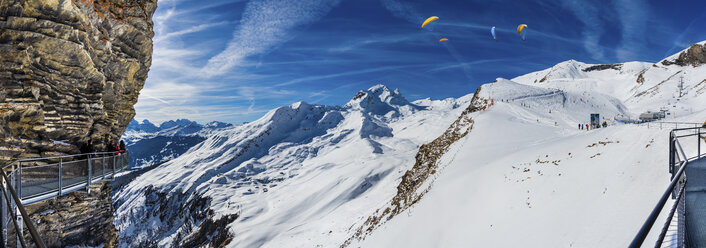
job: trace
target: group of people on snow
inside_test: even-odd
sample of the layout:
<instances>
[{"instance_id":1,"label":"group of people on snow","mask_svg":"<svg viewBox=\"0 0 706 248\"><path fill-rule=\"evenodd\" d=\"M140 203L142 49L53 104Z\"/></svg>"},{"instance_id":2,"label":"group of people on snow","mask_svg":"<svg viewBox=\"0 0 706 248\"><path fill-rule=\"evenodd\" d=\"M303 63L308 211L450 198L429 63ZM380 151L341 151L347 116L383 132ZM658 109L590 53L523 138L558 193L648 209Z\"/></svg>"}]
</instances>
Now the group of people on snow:
<instances>
[{"instance_id":1,"label":"group of people on snow","mask_svg":"<svg viewBox=\"0 0 706 248\"><path fill-rule=\"evenodd\" d=\"M587 124L583 124L579 123L578 125L578 129L581 130L590 130L591 126L592 125ZM602 128L600 127L606 128L608 125L606 121L603 121L603 123L592 128Z\"/></svg>"}]
</instances>

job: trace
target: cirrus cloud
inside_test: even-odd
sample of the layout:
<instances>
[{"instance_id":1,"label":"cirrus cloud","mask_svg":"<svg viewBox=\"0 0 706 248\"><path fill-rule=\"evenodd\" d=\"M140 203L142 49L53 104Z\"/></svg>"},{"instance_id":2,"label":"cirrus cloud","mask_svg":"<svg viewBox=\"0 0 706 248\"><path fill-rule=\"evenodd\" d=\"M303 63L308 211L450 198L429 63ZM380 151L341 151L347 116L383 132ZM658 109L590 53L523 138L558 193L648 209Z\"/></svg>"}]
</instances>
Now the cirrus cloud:
<instances>
[{"instance_id":1,"label":"cirrus cloud","mask_svg":"<svg viewBox=\"0 0 706 248\"><path fill-rule=\"evenodd\" d=\"M232 39L224 50L210 59L202 71L207 76L223 75L243 61L247 57L264 53L286 42L295 36L293 29L313 23L323 17L334 7L339 4L340 0L301 0L297 1L277 0L266 0L264 1L252 1L248 2L239 26L235 32Z\"/></svg>"}]
</instances>

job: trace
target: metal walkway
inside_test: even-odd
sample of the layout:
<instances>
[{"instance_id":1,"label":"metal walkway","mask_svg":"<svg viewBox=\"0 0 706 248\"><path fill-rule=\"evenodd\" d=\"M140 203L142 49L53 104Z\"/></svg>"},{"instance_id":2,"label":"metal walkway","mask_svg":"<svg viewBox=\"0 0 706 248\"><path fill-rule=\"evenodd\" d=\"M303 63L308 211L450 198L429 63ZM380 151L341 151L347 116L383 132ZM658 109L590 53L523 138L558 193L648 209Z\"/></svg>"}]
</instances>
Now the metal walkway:
<instances>
[{"instance_id":1,"label":"metal walkway","mask_svg":"<svg viewBox=\"0 0 706 248\"><path fill-rule=\"evenodd\" d=\"M686 214L685 212L687 236L688 238L689 247L706 247L706 163L706 158L701 158L689 163L689 165L686 169L686 176L688 179L685 190Z\"/></svg>"},{"instance_id":2,"label":"metal walkway","mask_svg":"<svg viewBox=\"0 0 706 248\"><path fill-rule=\"evenodd\" d=\"M15 232L19 230L28 229L36 247L44 247L43 242L37 233L33 223L29 218L23 206L48 199L61 196L79 190L89 191L89 186L104 180L111 180L120 172L129 168L129 153L103 152L97 153L24 159L16 160L2 168L0 172L0 188L3 194L0 195L0 247L7 247L13 243L19 247L26 247L27 245L21 232ZM9 238L15 236L16 240Z\"/></svg>"},{"instance_id":3,"label":"metal walkway","mask_svg":"<svg viewBox=\"0 0 706 248\"><path fill-rule=\"evenodd\" d=\"M702 146L706 146L706 127L694 127L692 128L679 128L671 130L669 138L669 171L671 175L671 180L669 185L632 242L629 247L641 247L668 201L672 200L672 207L666 215L666 220L653 247L706 247L706 154L702 154Z\"/></svg>"}]
</instances>

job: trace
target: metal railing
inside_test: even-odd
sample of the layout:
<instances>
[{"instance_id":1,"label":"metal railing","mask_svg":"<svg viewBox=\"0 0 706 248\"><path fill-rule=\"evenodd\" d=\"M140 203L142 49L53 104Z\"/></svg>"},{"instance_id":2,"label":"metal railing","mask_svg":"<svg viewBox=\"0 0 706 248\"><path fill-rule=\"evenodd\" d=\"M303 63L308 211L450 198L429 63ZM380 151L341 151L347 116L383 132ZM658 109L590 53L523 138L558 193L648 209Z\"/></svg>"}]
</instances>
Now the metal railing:
<instances>
[{"instance_id":1,"label":"metal railing","mask_svg":"<svg viewBox=\"0 0 706 248\"><path fill-rule=\"evenodd\" d=\"M647 122L641 123L641 125L645 125L649 128L660 128L658 129L667 128L677 129L686 128L696 128L700 127L704 124L703 123L681 122L673 122L657 121L653 121L651 122Z\"/></svg>"},{"instance_id":2,"label":"metal railing","mask_svg":"<svg viewBox=\"0 0 706 248\"><path fill-rule=\"evenodd\" d=\"M670 131L669 142L669 171L671 174L671 180L669 185L641 228L631 243L629 247L641 247L655 223L659 215L670 197L675 200L673 205L669 212L667 219L655 243L655 247L684 247L686 242L686 225L684 225L685 217L685 190L687 179L685 170L689 162L706 156L706 154L701 154L701 145L704 132L702 127L693 127L689 128L678 128ZM680 140L688 137L696 137L697 143L695 148L696 156L688 157L685 152ZM672 223L673 217L677 215L677 223L676 228ZM670 230L672 234L666 241L665 239Z\"/></svg>"},{"instance_id":3,"label":"metal railing","mask_svg":"<svg viewBox=\"0 0 706 248\"><path fill-rule=\"evenodd\" d=\"M5 204L0 204L0 225L2 230L0 234L1 241L0 246L8 248L9 234L9 224L12 223L17 240L15 244L19 247L27 247L23 234L23 225L24 223L37 247L44 247L44 243L39 236L33 223L29 218L23 206L70 193L79 190L89 191L90 185L106 179L110 180L114 179L116 174L129 167L129 156L127 152L122 153L112 152L99 152L95 153L24 159L15 160L2 168L0 183L3 193L0 197Z\"/></svg>"}]
</instances>

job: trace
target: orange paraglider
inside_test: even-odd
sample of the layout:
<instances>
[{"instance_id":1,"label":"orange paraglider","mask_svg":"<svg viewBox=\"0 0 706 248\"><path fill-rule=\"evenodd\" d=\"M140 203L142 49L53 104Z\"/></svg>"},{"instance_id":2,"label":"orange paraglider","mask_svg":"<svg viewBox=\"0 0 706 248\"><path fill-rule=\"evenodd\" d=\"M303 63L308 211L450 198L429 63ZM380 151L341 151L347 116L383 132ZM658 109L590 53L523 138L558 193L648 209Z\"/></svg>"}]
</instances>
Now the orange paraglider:
<instances>
[{"instance_id":1,"label":"orange paraglider","mask_svg":"<svg viewBox=\"0 0 706 248\"><path fill-rule=\"evenodd\" d=\"M448 39L447 38L443 38L439 40L439 42L448 41Z\"/></svg>"},{"instance_id":2,"label":"orange paraglider","mask_svg":"<svg viewBox=\"0 0 706 248\"><path fill-rule=\"evenodd\" d=\"M440 18L436 16L432 16L432 17L427 18L423 23L421 26L421 28L423 28L429 24L430 23Z\"/></svg>"},{"instance_id":3,"label":"orange paraglider","mask_svg":"<svg viewBox=\"0 0 706 248\"><path fill-rule=\"evenodd\" d=\"M528 26L526 24L522 24L518 26L517 30L518 34L522 37L523 41L526 39L526 30Z\"/></svg>"}]
</instances>

